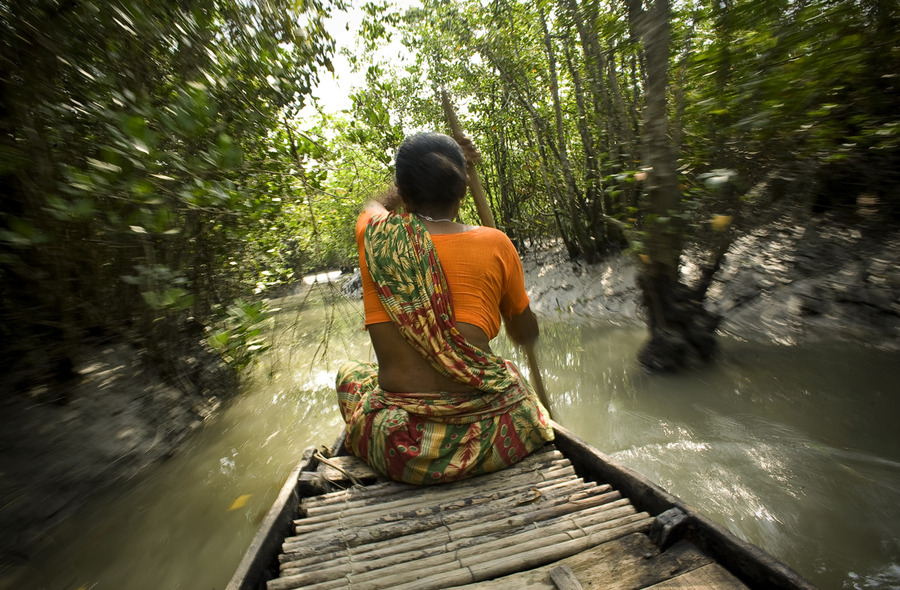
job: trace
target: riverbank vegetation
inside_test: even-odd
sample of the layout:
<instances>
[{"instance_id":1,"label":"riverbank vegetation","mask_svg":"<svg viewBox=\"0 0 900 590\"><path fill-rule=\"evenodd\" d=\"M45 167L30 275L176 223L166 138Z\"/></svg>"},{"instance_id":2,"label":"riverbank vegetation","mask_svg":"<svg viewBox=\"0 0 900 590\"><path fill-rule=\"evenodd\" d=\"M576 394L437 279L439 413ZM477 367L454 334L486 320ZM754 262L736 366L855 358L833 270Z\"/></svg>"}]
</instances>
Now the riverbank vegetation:
<instances>
[{"instance_id":1,"label":"riverbank vegetation","mask_svg":"<svg viewBox=\"0 0 900 590\"><path fill-rule=\"evenodd\" d=\"M323 26L331 5L313 0L299 8L291 1L255 3L213 0L188 3L170 1L48 2L5 1L0 9L0 184L3 194L0 216L0 351L7 367L16 367L7 386L17 390L44 381L62 385L72 378L73 358L86 341L123 340L144 348L163 373L181 370L179 361L203 336L203 327L229 321L211 342L220 344L232 334L246 350L257 345L252 334L259 315L253 305L239 300L262 288L278 266L268 252L278 240L270 230L298 200L295 167L299 148L287 140L282 126L301 106L322 72L328 70L334 43Z\"/></svg>"},{"instance_id":2,"label":"riverbank vegetation","mask_svg":"<svg viewBox=\"0 0 900 590\"><path fill-rule=\"evenodd\" d=\"M639 278L651 336L639 359L650 370L669 371L704 363L714 356L718 319L703 303L733 237L790 209L811 214L828 212L851 225L860 223L859 208L875 202L881 221L895 224L898 214L897 166L898 156L897 82L898 8L884 2L704 2L672 5L668 2L559 2L532 3L424 2L422 7L400 13L374 12L367 30L380 33L394 26L415 59L404 71L381 64L370 65L367 91L357 96L355 115L369 121L370 132L382 137L385 118L395 123L392 135L403 135L410 127L444 128L435 96L444 87L467 109L464 125L486 157L482 174L498 224L520 244L542 234L561 238L570 257L591 263L628 248L642 263ZM685 261L701 268L694 283L685 284L681 271ZM390 118L379 112L389 104Z\"/></svg>"},{"instance_id":3,"label":"riverbank vegetation","mask_svg":"<svg viewBox=\"0 0 900 590\"><path fill-rule=\"evenodd\" d=\"M355 264L351 226L358 207L390 182L392 153L404 135L419 129L444 129L438 91L446 88L484 159L480 169L494 217L523 251L539 241L560 239L570 257L591 264L627 249L637 257L651 337L640 361L652 370L674 370L703 363L714 355L717 318L702 303L733 237L789 208L871 228L864 214L892 226L900 216L900 120L897 115L900 30L897 4L886 0L729 0L705 2L559 0L555 2L425 1L400 10L387 3L365 2L357 46L345 50L364 81L354 92L351 110L301 121L298 117L321 77L329 74L335 47L325 19L344 5L320 1L251 3L217 0L195 3L130 1L76 2L6 2L0 10L0 185L0 294L2 355L8 366L22 367L9 388L26 388L38 379L61 383L72 377L72 357L90 339L126 340L146 349L164 371L186 352L179 342L208 342L238 367L251 361L265 314L260 299L308 272ZM391 39L401 40L411 55L404 63L381 62L372 56ZM701 268L689 285L680 270L686 261Z\"/></svg>"}]
</instances>

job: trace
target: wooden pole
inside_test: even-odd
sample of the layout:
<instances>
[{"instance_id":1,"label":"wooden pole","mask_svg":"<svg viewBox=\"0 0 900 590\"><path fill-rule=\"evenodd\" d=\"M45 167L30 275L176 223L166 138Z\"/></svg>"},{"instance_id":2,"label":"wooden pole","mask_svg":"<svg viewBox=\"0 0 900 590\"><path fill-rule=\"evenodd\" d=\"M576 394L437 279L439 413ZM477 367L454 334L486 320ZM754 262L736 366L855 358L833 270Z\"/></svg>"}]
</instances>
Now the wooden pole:
<instances>
[{"instance_id":1,"label":"wooden pole","mask_svg":"<svg viewBox=\"0 0 900 590\"><path fill-rule=\"evenodd\" d=\"M474 162L467 162L467 173L469 177L469 187L473 197L481 224L486 227L497 228L491 211L486 198L481 181ZM458 141L464 136L459 121L447 95L446 91L441 89L441 97L444 113L451 130L452 136Z\"/></svg>"},{"instance_id":2,"label":"wooden pole","mask_svg":"<svg viewBox=\"0 0 900 590\"><path fill-rule=\"evenodd\" d=\"M483 190L483 187L474 162L467 162L467 171L469 178L469 186L482 225L493 228L497 228L494 219ZM533 345L524 346L531 377L531 382L540 401L547 411L550 418L553 419L548 397L542 380ZM458 140L464 137L459 121L446 91L441 88L441 99L443 110L453 137Z\"/></svg>"}]
</instances>

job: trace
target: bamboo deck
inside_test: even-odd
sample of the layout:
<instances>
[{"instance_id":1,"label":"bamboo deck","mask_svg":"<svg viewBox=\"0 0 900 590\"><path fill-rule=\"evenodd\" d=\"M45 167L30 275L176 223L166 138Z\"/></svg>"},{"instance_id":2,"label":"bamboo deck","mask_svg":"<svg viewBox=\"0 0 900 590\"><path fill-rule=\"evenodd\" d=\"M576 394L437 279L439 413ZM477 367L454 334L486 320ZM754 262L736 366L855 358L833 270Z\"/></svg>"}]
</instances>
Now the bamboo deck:
<instances>
[{"instance_id":1,"label":"bamboo deck","mask_svg":"<svg viewBox=\"0 0 900 590\"><path fill-rule=\"evenodd\" d=\"M281 544L277 576L266 583L267 590L352 588L357 589L417 589L463 587L468 589L637 588L747 588L744 584L691 543L681 540L662 551L650 538L659 540L667 522L638 511L627 497L607 484L582 480L566 457L551 444L507 470L443 486L425 488L378 479L362 461L348 456L320 461L316 473L301 473L299 479L307 489L326 489L333 484L347 485L351 476L364 484L300 499L288 535Z\"/></svg>"},{"instance_id":2,"label":"bamboo deck","mask_svg":"<svg viewBox=\"0 0 900 590\"><path fill-rule=\"evenodd\" d=\"M556 423L556 441L507 470L433 488L380 480L363 461L341 455L343 440L338 440L331 452L308 448L285 484L225 590L280 590L296 588L408 589L455 588L486 590L671 589L717 588L721 589L816 590L808 581L762 549L739 538L638 473L619 464Z\"/></svg>"}]
</instances>

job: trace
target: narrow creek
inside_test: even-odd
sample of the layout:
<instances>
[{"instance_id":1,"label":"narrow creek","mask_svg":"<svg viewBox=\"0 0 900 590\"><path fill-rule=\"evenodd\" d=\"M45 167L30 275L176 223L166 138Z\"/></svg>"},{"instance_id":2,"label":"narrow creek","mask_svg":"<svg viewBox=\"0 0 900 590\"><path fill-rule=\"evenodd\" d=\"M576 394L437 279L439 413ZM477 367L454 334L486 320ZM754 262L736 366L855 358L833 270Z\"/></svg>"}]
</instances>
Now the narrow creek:
<instances>
[{"instance_id":1,"label":"narrow creek","mask_svg":"<svg viewBox=\"0 0 900 590\"><path fill-rule=\"evenodd\" d=\"M900 439L895 430L900 413L896 400L900 354L834 343L788 347L723 340L720 360L705 370L674 377L646 376L634 360L645 333L642 329L543 321L538 352L545 382L557 420L617 460L647 476L743 538L762 546L823 589L900 587ZM308 299L298 295L281 300L274 330L274 345L243 394L209 422L174 457L127 482L102 492L33 548L24 548L10 587L61 590L223 589L291 468L309 444L330 444L342 428L333 393L333 374L344 358L372 356L358 302L344 300L328 285ZM524 362L503 335L493 342L496 351Z\"/></svg>"}]
</instances>

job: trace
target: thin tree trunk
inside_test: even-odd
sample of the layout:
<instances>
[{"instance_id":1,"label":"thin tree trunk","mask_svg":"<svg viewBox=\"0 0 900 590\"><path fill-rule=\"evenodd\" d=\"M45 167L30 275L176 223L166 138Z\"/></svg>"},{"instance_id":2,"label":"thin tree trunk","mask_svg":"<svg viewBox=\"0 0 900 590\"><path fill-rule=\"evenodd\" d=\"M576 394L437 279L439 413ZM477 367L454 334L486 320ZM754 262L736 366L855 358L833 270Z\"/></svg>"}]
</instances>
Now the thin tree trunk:
<instances>
[{"instance_id":1,"label":"thin tree trunk","mask_svg":"<svg viewBox=\"0 0 900 590\"><path fill-rule=\"evenodd\" d=\"M557 197L557 193L554 189L548 164L548 159L544 145L540 140L540 134L536 131L537 138L536 147L538 148L540 165L545 184L545 189L550 200L557 227L567 252L570 258L575 259L580 253L579 246L572 238L569 232L561 220L560 213L559 199ZM536 143L532 139L526 127L525 132L527 141L534 147Z\"/></svg>"},{"instance_id":2,"label":"thin tree trunk","mask_svg":"<svg viewBox=\"0 0 900 590\"><path fill-rule=\"evenodd\" d=\"M718 53L718 66L716 72L716 78L718 101L718 114L709 118L710 126L709 130L710 136L713 140L715 168L728 168L730 158L726 151L726 138L730 135L728 130L732 122L731 112L728 108L727 93L731 76L731 42L732 37L730 21L731 17L731 5L730 0L721 0L716 3L716 31L721 47Z\"/></svg>"},{"instance_id":3,"label":"thin tree trunk","mask_svg":"<svg viewBox=\"0 0 900 590\"><path fill-rule=\"evenodd\" d=\"M605 225L597 223L598 217L603 218L606 214L602 199L598 197L601 189L600 184L599 165L594 146L594 141L586 112L583 88L578 68L573 62L571 54L571 46L567 35L563 40L563 46L567 69L572 80L577 112L576 125L578 129L584 155L583 179L585 190L585 198L590 214L589 227L600 244L606 241ZM602 231L600 235L596 235L598 230Z\"/></svg>"},{"instance_id":4,"label":"thin tree trunk","mask_svg":"<svg viewBox=\"0 0 900 590\"><path fill-rule=\"evenodd\" d=\"M687 102L685 89L687 81L689 60L692 52L694 30L699 16L696 10L692 17L691 25L685 36L684 45L676 78L676 86L674 91L675 101L675 116L673 124L672 137L672 142L676 153L681 153L684 134L684 116Z\"/></svg>"},{"instance_id":5,"label":"thin tree trunk","mask_svg":"<svg viewBox=\"0 0 900 590\"><path fill-rule=\"evenodd\" d=\"M566 197L573 230L585 256L585 260L589 263L595 263L598 259L597 247L585 227L577 206L578 190L568 156L562 110L559 95L556 60L543 9L538 9L547 55L550 79L550 88L554 107L556 127L557 152L564 178L566 190Z\"/></svg>"},{"instance_id":6,"label":"thin tree trunk","mask_svg":"<svg viewBox=\"0 0 900 590\"><path fill-rule=\"evenodd\" d=\"M612 96L612 92L604 88L603 83L606 72L606 60L600 46L595 28L586 25L596 21L596 5L585 3L579 8L575 0L565 0L565 8L568 12L577 29L582 48L587 73L586 77L593 107L592 118L594 127L599 133L605 128L605 140L603 144L604 150L615 159L617 154L615 148L618 143L613 125L614 115ZM601 99L604 104L601 109Z\"/></svg>"}]
</instances>

